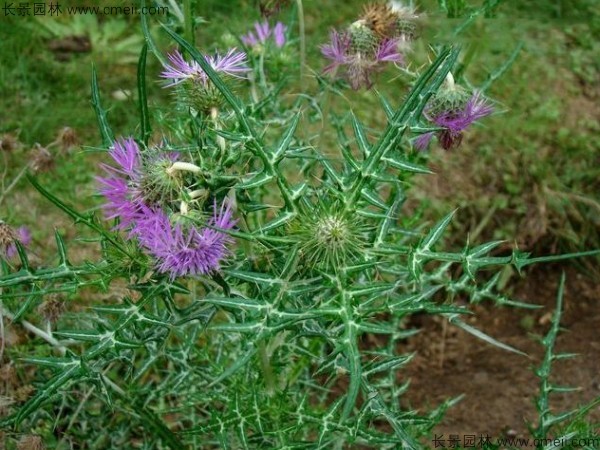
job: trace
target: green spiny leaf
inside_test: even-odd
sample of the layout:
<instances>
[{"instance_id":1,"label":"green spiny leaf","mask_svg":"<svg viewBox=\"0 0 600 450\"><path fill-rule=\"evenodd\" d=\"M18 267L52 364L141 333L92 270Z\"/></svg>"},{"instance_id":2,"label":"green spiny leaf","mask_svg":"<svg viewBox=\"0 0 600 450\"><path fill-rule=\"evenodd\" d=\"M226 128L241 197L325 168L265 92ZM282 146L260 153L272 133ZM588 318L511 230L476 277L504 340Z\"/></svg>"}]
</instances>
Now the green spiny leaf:
<instances>
[{"instance_id":1,"label":"green spiny leaf","mask_svg":"<svg viewBox=\"0 0 600 450\"><path fill-rule=\"evenodd\" d=\"M106 112L101 105L96 69L94 65L92 65L92 81L91 85L92 93L92 97L91 102L96 114L103 145L108 148L112 145L115 139L112 130L107 121Z\"/></svg>"},{"instance_id":2,"label":"green spiny leaf","mask_svg":"<svg viewBox=\"0 0 600 450\"><path fill-rule=\"evenodd\" d=\"M150 117L148 107L148 102L146 84L146 62L148 46L148 43L145 43L140 54L138 65L137 79L139 108L140 110L140 137L142 142L147 145L151 134Z\"/></svg>"}]
</instances>

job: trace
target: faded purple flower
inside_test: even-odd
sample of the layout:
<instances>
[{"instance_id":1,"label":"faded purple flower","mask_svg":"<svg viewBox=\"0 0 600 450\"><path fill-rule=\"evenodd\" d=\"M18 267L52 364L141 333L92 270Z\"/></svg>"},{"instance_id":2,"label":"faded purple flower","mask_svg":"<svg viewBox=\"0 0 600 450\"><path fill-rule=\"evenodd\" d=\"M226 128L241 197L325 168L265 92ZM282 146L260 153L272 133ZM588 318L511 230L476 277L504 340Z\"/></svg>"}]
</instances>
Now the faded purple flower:
<instances>
[{"instance_id":1,"label":"faded purple flower","mask_svg":"<svg viewBox=\"0 0 600 450\"><path fill-rule=\"evenodd\" d=\"M464 131L472 124L476 121L493 113L493 107L481 96L480 92L475 92L462 109L444 111L435 115L433 117L426 112L425 117L434 124L445 129L436 133L432 132L421 135L415 141L415 147L420 150L426 149L434 135L436 135L442 147L446 150L458 147L462 141Z\"/></svg>"},{"instance_id":2,"label":"faded purple flower","mask_svg":"<svg viewBox=\"0 0 600 450\"><path fill-rule=\"evenodd\" d=\"M334 30L330 31L330 44L321 45L321 51L324 56L333 62L325 68L324 72L328 73L334 71L339 65L348 64L349 60L348 55L350 48L351 41L350 36L346 33L341 34Z\"/></svg>"},{"instance_id":3,"label":"faded purple flower","mask_svg":"<svg viewBox=\"0 0 600 450\"><path fill-rule=\"evenodd\" d=\"M210 227L214 227L223 230L229 230L234 226L235 222L232 217L232 211L229 203L225 202L219 210L215 202L213 216L208 223L209 227L200 229L190 224L172 224L170 219L166 213L159 209L144 208L144 214L137 221L132 231L137 237L143 247L156 259L156 267L159 272L168 273L172 280L179 276L206 274L219 269L220 263L229 253L227 246L232 242L232 238L226 234Z\"/></svg>"},{"instance_id":4,"label":"faded purple flower","mask_svg":"<svg viewBox=\"0 0 600 450\"><path fill-rule=\"evenodd\" d=\"M189 79L201 83L205 88L209 80L207 75L196 61L186 62L179 50L167 55L170 63L163 66L165 70L161 73L161 77L172 80L167 86L173 86L183 82ZM205 56L205 59L216 72L238 78L243 78L244 74L250 70L246 65L246 54L235 49L230 49L224 56L217 53L213 56Z\"/></svg>"},{"instance_id":5,"label":"faded purple flower","mask_svg":"<svg viewBox=\"0 0 600 450\"><path fill-rule=\"evenodd\" d=\"M424 150L429 146L431 139L435 136L435 132L430 132L419 135L415 140L414 143L415 148L419 150Z\"/></svg>"},{"instance_id":6,"label":"faded purple flower","mask_svg":"<svg viewBox=\"0 0 600 450\"><path fill-rule=\"evenodd\" d=\"M255 32L251 31L241 37L242 42L249 47L255 47L261 44L265 44L272 35L276 46L280 49L284 45L286 40L285 35L286 27L282 22L277 22L272 30L266 20L262 23L257 22L254 24Z\"/></svg>"},{"instance_id":7,"label":"faded purple flower","mask_svg":"<svg viewBox=\"0 0 600 450\"><path fill-rule=\"evenodd\" d=\"M273 31L274 35L274 40L277 47L280 48L285 44L286 40L285 34L286 28L284 24L280 22L277 22L275 26Z\"/></svg>"},{"instance_id":8,"label":"faded purple flower","mask_svg":"<svg viewBox=\"0 0 600 450\"><path fill-rule=\"evenodd\" d=\"M142 175L141 170L141 157L140 150L137 144L132 138L117 141L109 151L111 157L116 162L117 167L110 166L103 164L101 166L108 176L95 178L101 185L100 192L107 201L103 206L107 219L120 218L120 223L118 228L123 229L128 228L140 213L143 204L141 190Z\"/></svg>"},{"instance_id":9,"label":"faded purple flower","mask_svg":"<svg viewBox=\"0 0 600 450\"><path fill-rule=\"evenodd\" d=\"M386 62L403 63L404 61L403 55L398 51L398 39L384 39L380 44L377 50L375 59L379 62Z\"/></svg>"},{"instance_id":10,"label":"faded purple flower","mask_svg":"<svg viewBox=\"0 0 600 450\"><path fill-rule=\"evenodd\" d=\"M352 39L349 33L341 33L334 30L330 33L330 43L321 46L321 51L324 56L332 61L324 70L325 73L331 73L342 66L345 71L341 74L351 85L354 90L358 89L362 86L369 88L372 86L371 75L377 72L383 68L384 63L402 63L404 60L402 55L398 50L398 39L385 39L379 42L376 48L370 51L358 51L352 44Z\"/></svg>"},{"instance_id":11,"label":"faded purple flower","mask_svg":"<svg viewBox=\"0 0 600 450\"><path fill-rule=\"evenodd\" d=\"M32 237L30 230L25 226L21 226L16 230L15 235L15 239L19 241L22 246L26 247L31 243ZM14 242L6 246L6 257L11 258L17 254L17 248Z\"/></svg>"}]
</instances>

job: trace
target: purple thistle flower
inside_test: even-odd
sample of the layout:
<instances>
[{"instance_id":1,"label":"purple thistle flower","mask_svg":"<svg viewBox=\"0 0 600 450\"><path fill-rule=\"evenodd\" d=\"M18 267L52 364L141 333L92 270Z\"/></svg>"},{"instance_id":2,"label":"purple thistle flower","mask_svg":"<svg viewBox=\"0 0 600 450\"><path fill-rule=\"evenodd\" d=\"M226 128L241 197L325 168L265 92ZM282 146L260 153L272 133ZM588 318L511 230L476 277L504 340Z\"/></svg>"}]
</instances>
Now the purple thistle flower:
<instances>
[{"instance_id":1,"label":"purple thistle flower","mask_svg":"<svg viewBox=\"0 0 600 450\"><path fill-rule=\"evenodd\" d=\"M280 48L284 45L286 41L285 32L287 27L281 22L277 22L275 26L273 31L274 35L274 40L277 47Z\"/></svg>"},{"instance_id":2,"label":"purple thistle flower","mask_svg":"<svg viewBox=\"0 0 600 450\"><path fill-rule=\"evenodd\" d=\"M419 150L426 150L429 145L432 138L434 137L435 133L433 132L429 132L420 135L415 139L414 144L415 148Z\"/></svg>"},{"instance_id":3,"label":"purple thistle flower","mask_svg":"<svg viewBox=\"0 0 600 450\"><path fill-rule=\"evenodd\" d=\"M256 33L251 31L241 37L242 42L249 47L255 47L261 44L265 44L272 35L276 46L280 49L284 45L286 40L285 35L286 28L284 24L278 21L273 28L272 30L266 20L263 23L255 22L254 26Z\"/></svg>"},{"instance_id":4,"label":"purple thistle flower","mask_svg":"<svg viewBox=\"0 0 600 450\"><path fill-rule=\"evenodd\" d=\"M386 62L403 63L404 61L403 55L398 51L399 39L384 39L380 44L377 50L376 55L376 60L379 62Z\"/></svg>"},{"instance_id":5,"label":"purple thistle flower","mask_svg":"<svg viewBox=\"0 0 600 450\"><path fill-rule=\"evenodd\" d=\"M398 50L398 39L385 39L380 42L376 49L368 52L362 51L358 51L352 47L352 39L349 33L341 33L334 30L330 33L330 43L321 46L321 54L333 62L323 69L325 73L330 73L344 65L345 72L343 75L350 83L353 89L358 89L362 86L369 88L372 86L371 75L382 69L384 63L402 63L404 60L402 55Z\"/></svg>"},{"instance_id":6,"label":"purple thistle flower","mask_svg":"<svg viewBox=\"0 0 600 450\"><path fill-rule=\"evenodd\" d=\"M445 129L436 133L441 146L446 150L458 147L462 141L464 131L476 121L491 114L494 110L492 106L482 97L480 92L475 92L462 109L444 111L433 117L425 113L426 118L436 125ZM434 133L432 132L419 136L415 141L415 147L421 150L426 149Z\"/></svg>"},{"instance_id":7,"label":"purple thistle flower","mask_svg":"<svg viewBox=\"0 0 600 450\"><path fill-rule=\"evenodd\" d=\"M175 51L167 56L171 64L164 64L165 71L161 72L161 77L172 80L167 86L168 87L179 84L189 79L201 83L205 88L209 80L207 75L196 61L187 62L179 51ZM235 49L230 49L224 56L217 53L213 56L205 56L205 59L216 72L238 78L243 78L243 74L251 70L245 66L246 60L246 54Z\"/></svg>"},{"instance_id":8,"label":"purple thistle flower","mask_svg":"<svg viewBox=\"0 0 600 450\"><path fill-rule=\"evenodd\" d=\"M15 239L19 241L22 246L26 247L31 243L32 237L30 230L25 226L21 226L16 230L15 235ZM6 247L6 254L7 258L11 258L17 254L17 249L16 244L12 243Z\"/></svg>"},{"instance_id":9,"label":"purple thistle flower","mask_svg":"<svg viewBox=\"0 0 600 450\"><path fill-rule=\"evenodd\" d=\"M213 228L206 228L200 229L192 225L172 224L170 219L166 213L159 209L144 208L144 214L136 223L132 231L138 238L141 244L156 260L156 267L159 272L168 273L172 280L179 276L206 274L219 269L221 260L229 254L227 246L232 242L232 238L226 234ZM210 226L225 230L230 230L236 222L232 219L232 211L229 203L225 202L219 210L215 202L213 217L209 222Z\"/></svg>"},{"instance_id":10,"label":"purple thistle flower","mask_svg":"<svg viewBox=\"0 0 600 450\"><path fill-rule=\"evenodd\" d=\"M104 166L110 170L114 170L131 178L136 178L140 176L139 170L140 168L140 150L133 138L129 138L116 142L110 151L110 155L115 162L119 165L119 168L112 168L109 166Z\"/></svg>"},{"instance_id":11,"label":"purple thistle flower","mask_svg":"<svg viewBox=\"0 0 600 450\"><path fill-rule=\"evenodd\" d=\"M253 32L249 32L245 35L242 35L240 39L245 45L249 47L253 47L259 44L257 38Z\"/></svg>"},{"instance_id":12,"label":"purple thistle flower","mask_svg":"<svg viewBox=\"0 0 600 450\"><path fill-rule=\"evenodd\" d=\"M267 21L265 21L261 24L257 22L254 24L257 35L259 42L264 43L270 35L271 33L270 27Z\"/></svg>"},{"instance_id":13,"label":"purple thistle flower","mask_svg":"<svg viewBox=\"0 0 600 450\"><path fill-rule=\"evenodd\" d=\"M129 227L140 213L143 204L141 190L142 175L141 170L141 156L139 147L133 138L116 141L110 151L110 155L119 167L114 167L103 164L101 166L108 175L107 177L96 177L97 181L101 184L99 191L107 201L103 206L107 219L121 218L118 228L123 229Z\"/></svg>"},{"instance_id":14,"label":"purple thistle flower","mask_svg":"<svg viewBox=\"0 0 600 450\"><path fill-rule=\"evenodd\" d=\"M321 54L333 62L324 69L325 73L331 72L341 65L347 64L349 60L347 56L350 49L351 40L349 35L346 33L341 34L334 30L330 31L330 44L321 45Z\"/></svg>"}]
</instances>

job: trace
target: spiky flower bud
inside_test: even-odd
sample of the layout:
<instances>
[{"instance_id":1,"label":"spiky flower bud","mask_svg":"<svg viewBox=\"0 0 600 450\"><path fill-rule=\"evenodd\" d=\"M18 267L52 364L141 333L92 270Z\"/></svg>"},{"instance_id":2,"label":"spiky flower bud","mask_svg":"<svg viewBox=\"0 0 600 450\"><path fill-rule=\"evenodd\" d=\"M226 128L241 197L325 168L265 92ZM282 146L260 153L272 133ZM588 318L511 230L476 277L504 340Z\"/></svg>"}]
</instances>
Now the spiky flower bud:
<instances>
[{"instance_id":1,"label":"spiky flower bud","mask_svg":"<svg viewBox=\"0 0 600 450\"><path fill-rule=\"evenodd\" d=\"M208 115L212 109L221 109L225 103L224 99L218 89L211 84L206 86L196 83L191 83L187 82L181 85L180 96L181 94L180 100L194 111L197 113Z\"/></svg>"},{"instance_id":2,"label":"spiky flower bud","mask_svg":"<svg viewBox=\"0 0 600 450\"><path fill-rule=\"evenodd\" d=\"M459 85L455 83L453 75L449 72L443 84L430 101L427 106L428 115L436 116L445 111L455 111L463 109L469 100L470 94L463 88Z\"/></svg>"},{"instance_id":3,"label":"spiky flower bud","mask_svg":"<svg viewBox=\"0 0 600 450\"><path fill-rule=\"evenodd\" d=\"M363 251L365 241L363 236L365 230L361 222L343 213L340 208L319 203L312 213L302 215L296 225L292 226L292 234L298 237L301 244L301 253L304 260L308 265L335 272L351 261L359 258Z\"/></svg>"}]
</instances>

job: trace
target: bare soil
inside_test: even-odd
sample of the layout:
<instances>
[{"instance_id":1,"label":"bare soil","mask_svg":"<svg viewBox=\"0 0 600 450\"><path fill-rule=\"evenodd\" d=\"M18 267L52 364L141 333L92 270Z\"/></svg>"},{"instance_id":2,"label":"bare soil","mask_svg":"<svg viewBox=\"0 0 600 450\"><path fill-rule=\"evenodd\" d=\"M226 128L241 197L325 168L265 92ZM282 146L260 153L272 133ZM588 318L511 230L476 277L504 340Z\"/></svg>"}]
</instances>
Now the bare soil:
<instances>
[{"instance_id":1,"label":"bare soil","mask_svg":"<svg viewBox=\"0 0 600 450\"><path fill-rule=\"evenodd\" d=\"M446 325L441 317L420 316L416 319L422 331L409 340L408 350L418 351L407 370L412 383L405 400L409 406L425 411L461 394L465 397L446 413L445 418L435 431L441 434L508 436L530 437L527 425L537 423L537 415L534 403L539 384L532 368L539 366L543 356L543 348L537 339L548 331L556 302L560 271L546 267L537 269L518 282L514 290L513 298L544 306L537 310L480 305L472 307L474 315L466 321L489 335L527 354L523 356L497 348L456 327ZM551 396L551 407L555 413L563 412L589 402L600 395L600 284L572 270L567 270L561 328L555 351L577 353L579 357L554 362L551 379L557 385L579 387L579 391ZM588 417L600 424L600 408L595 408Z\"/></svg>"}]
</instances>

